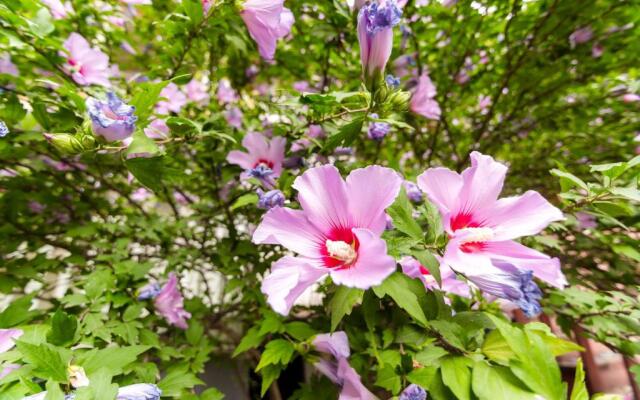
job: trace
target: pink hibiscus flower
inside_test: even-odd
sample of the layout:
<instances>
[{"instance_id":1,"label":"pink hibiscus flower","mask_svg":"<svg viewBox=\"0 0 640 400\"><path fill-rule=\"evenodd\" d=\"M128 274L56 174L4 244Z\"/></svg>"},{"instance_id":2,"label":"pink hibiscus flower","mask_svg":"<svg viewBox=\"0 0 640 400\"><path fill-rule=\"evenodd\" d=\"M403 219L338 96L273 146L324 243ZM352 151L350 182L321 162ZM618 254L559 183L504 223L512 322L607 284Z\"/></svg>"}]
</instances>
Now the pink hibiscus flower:
<instances>
[{"instance_id":1,"label":"pink hibiscus flower","mask_svg":"<svg viewBox=\"0 0 640 400\"><path fill-rule=\"evenodd\" d=\"M177 85L172 82L165 86L160 93L160 97L167 99L160 101L156 104L155 111L159 114L166 115L170 112L179 113L181 109L187 102L187 97L180 89Z\"/></svg>"},{"instance_id":2,"label":"pink hibiscus flower","mask_svg":"<svg viewBox=\"0 0 640 400\"><path fill-rule=\"evenodd\" d=\"M396 172L388 168L373 166L352 171L345 182L336 168L330 164L310 169L296 179L292 187L297 190L301 210L279 207L271 209L265 216L253 235L254 244L279 244L300 256L285 256L273 264L270 274L263 279L262 290L267 296L268 302L275 311L286 315L295 301L306 288L328 275L338 284L365 289L378 285L396 269L395 260L387 254L386 243L380 237L386 226L385 209L392 204L398 194L402 181Z\"/></svg>"},{"instance_id":3,"label":"pink hibiscus flower","mask_svg":"<svg viewBox=\"0 0 640 400\"><path fill-rule=\"evenodd\" d=\"M63 45L67 52L60 54L68 60L64 66L65 71L72 77L75 82L81 85L89 85L93 84L107 87L110 86L109 78L110 74L109 63L109 59L107 55L97 48L91 47L87 40L78 33L72 32Z\"/></svg>"},{"instance_id":4,"label":"pink hibiscus flower","mask_svg":"<svg viewBox=\"0 0 640 400\"><path fill-rule=\"evenodd\" d=\"M441 110L437 101L435 100L436 88L427 73L425 73L419 77L417 86L412 96L410 103L410 108L412 112L423 116L428 119L437 120L440 118Z\"/></svg>"},{"instance_id":5,"label":"pink hibiscus flower","mask_svg":"<svg viewBox=\"0 0 640 400\"><path fill-rule=\"evenodd\" d=\"M528 191L522 195L498 199L508 167L487 156L474 151L471 155L471 166L459 174L446 168L430 168L418 177L418 184L440 211L445 229L450 237L442 262L454 270L469 277L506 274L513 274L513 267L523 274L532 271L534 276L556 287L563 287L567 282L560 269L559 260L527 247L513 240L520 237L537 234L552 222L564 219L561 211L552 205L535 191Z\"/></svg>"},{"instance_id":6,"label":"pink hibiscus flower","mask_svg":"<svg viewBox=\"0 0 640 400\"><path fill-rule=\"evenodd\" d=\"M251 177L257 178L268 186L273 186L275 178L279 177L282 170L282 163L284 159L286 140L284 137L275 137L270 140L260 133L248 133L243 139L242 144L249 152L244 152L236 150L229 152L227 159L228 162L239 166L245 170L241 176L242 179L247 179Z\"/></svg>"},{"instance_id":7,"label":"pink hibiscus flower","mask_svg":"<svg viewBox=\"0 0 640 400\"><path fill-rule=\"evenodd\" d=\"M168 281L162 288L154 300L154 304L157 311L161 315L166 319L168 323L182 329L187 329L188 327L186 320L190 318L191 314L184 310L184 300L177 286L177 278L174 273L170 273Z\"/></svg>"},{"instance_id":8,"label":"pink hibiscus flower","mask_svg":"<svg viewBox=\"0 0 640 400\"><path fill-rule=\"evenodd\" d=\"M243 20L246 25L250 35L256 43L261 57L266 60L273 60L275 53L277 41L278 40L288 35L294 22L294 17L291 11L284 6L284 0L248 0L243 3L240 14Z\"/></svg>"}]
</instances>

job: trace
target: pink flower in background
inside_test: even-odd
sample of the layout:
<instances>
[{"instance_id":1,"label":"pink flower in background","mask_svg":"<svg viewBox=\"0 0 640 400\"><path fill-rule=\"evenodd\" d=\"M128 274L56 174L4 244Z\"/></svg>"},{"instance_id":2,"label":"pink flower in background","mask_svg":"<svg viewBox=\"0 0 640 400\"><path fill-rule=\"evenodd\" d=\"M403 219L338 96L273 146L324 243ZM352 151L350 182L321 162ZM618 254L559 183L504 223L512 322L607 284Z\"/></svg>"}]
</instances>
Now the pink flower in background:
<instances>
[{"instance_id":1,"label":"pink flower in background","mask_svg":"<svg viewBox=\"0 0 640 400\"><path fill-rule=\"evenodd\" d=\"M42 3L47 6L50 12L54 19L64 19L70 14L75 13L71 3L68 1L64 3L60 0L41 0Z\"/></svg>"},{"instance_id":2,"label":"pink flower in background","mask_svg":"<svg viewBox=\"0 0 640 400\"><path fill-rule=\"evenodd\" d=\"M109 59L107 55L97 48L90 46L86 39L76 32L70 34L68 38L63 45L67 52L60 54L67 59L64 67L65 71L73 78L75 82L81 85L89 85L93 84L107 87L110 86L109 78L110 74L109 63Z\"/></svg>"},{"instance_id":3,"label":"pink flower in background","mask_svg":"<svg viewBox=\"0 0 640 400\"><path fill-rule=\"evenodd\" d=\"M386 226L385 209L392 204L399 192L402 180L393 169L373 166L352 171L345 181L333 165L326 165L309 169L296 179L292 187L298 191L298 200L301 206L301 210L279 207L269 210L252 236L256 244L278 244L300 255L283 257L272 265L271 273L262 281L262 290L267 296L267 301L277 313L286 315L295 301L305 289L329 274L335 284L365 289L379 284L396 269L395 259L387 255L386 243L380 237Z\"/></svg>"},{"instance_id":4,"label":"pink flower in background","mask_svg":"<svg viewBox=\"0 0 640 400\"><path fill-rule=\"evenodd\" d=\"M419 77L417 86L410 101L410 110L415 113L423 116L428 119L437 120L440 118L441 110L438 103L434 98L437 92L435 86L426 72Z\"/></svg>"},{"instance_id":5,"label":"pink flower in background","mask_svg":"<svg viewBox=\"0 0 640 400\"><path fill-rule=\"evenodd\" d=\"M151 196L151 192L144 188L137 188L131 195L131 199L134 201L138 202L142 202L144 201Z\"/></svg>"},{"instance_id":6,"label":"pink flower in background","mask_svg":"<svg viewBox=\"0 0 640 400\"><path fill-rule=\"evenodd\" d=\"M583 212L576 212L575 215L577 221L579 225L582 229L589 229L596 228L597 226L597 221L595 217L591 214Z\"/></svg>"},{"instance_id":7,"label":"pink flower in background","mask_svg":"<svg viewBox=\"0 0 640 400\"><path fill-rule=\"evenodd\" d=\"M593 30L589 27L585 27L578 29L572 33L569 37L569 41L572 48L579 44L585 43L592 39L593 35Z\"/></svg>"},{"instance_id":8,"label":"pink flower in background","mask_svg":"<svg viewBox=\"0 0 640 400\"><path fill-rule=\"evenodd\" d=\"M442 291L466 297L470 296L469 287L464 281L458 279L454 271L449 266L442 264L440 266L440 271L442 286L440 287L435 279L428 269L421 264L418 260L412 257L406 256L399 261L399 263L402 268L403 273L413 278L417 278L421 280L427 289L436 289L440 288Z\"/></svg>"},{"instance_id":9,"label":"pink flower in background","mask_svg":"<svg viewBox=\"0 0 640 400\"><path fill-rule=\"evenodd\" d=\"M210 97L208 93L208 86L201 81L194 78L185 86L186 91L186 95L189 100L196 103L200 105L205 105L209 103Z\"/></svg>"},{"instance_id":10,"label":"pink flower in background","mask_svg":"<svg viewBox=\"0 0 640 400\"><path fill-rule=\"evenodd\" d=\"M7 52L1 56L0 57L0 74L6 74L15 76L19 76L19 72L16 66L12 61L10 56Z\"/></svg>"},{"instance_id":11,"label":"pink flower in background","mask_svg":"<svg viewBox=\"0 0 640 400\"><path fill-rule=\"evenodd\" d=\"M320 334L315 337L312 343L315 349L319 352L330 355L330 359L322 359L314 364L315 368L333 382L341 387L341 392L338 400L376 400L377 398L362 384L360 376L357 373L350 365L348 361L350 355L350 351L347 334L343 331L337 331L331 334Z\"/></svg>"},{"instance_id":12,"label":"pink flower in background","mask_svg":"<svg viewBox=\"0 0 640 400\"><path fill-rule=\"evenodd\" d=\"M169 128L167 125L165 120L161 119L155 119L149 123L149 124L144 130L145 135L150 138L155 139L163 139L169 137Z\"/></svg>"},{"instance_id":13,"label":"pink flower in background","mask_svg":"<svg viewBox=\"0 0 640 400\"><path fill-rule=\"evenodd\" d=\"M285 0L248 0L243 3L240 14L248 30L250 35L256 43L260 54L262 58L268 61L273 60L275 53L277 41L282 38L288 35L294 22L294 17L291 11L283 6Z\"/></svg>"},{"instance_id":14,"label":"pink flower in background","mask_svg":"<svg viewBox=\"0 0 640 400\"><path fill-rule=\"evenodd\" d=\"M313 124L311 125L310 125L307 132L307 136L308 136L315 139L321 138L325 136L325 133L321 125L317 125Z\"/></svg>"},{"instance_id":15,"label":"pink flower in background","mask_svg":"<svg viewBox=\"0 0 640 400\"><path fill-rule=\"evenodd\" d=\"M172 82L162 89L160 96L166 99L166 100L159 101L156 105L155 110L158 114L169 114L169 112L179 113L181 109L187 102L187 98L185 94L181 91L177 85Z\"/></svg>"},{"instance_id":16,"label":"pink flower in background","mask_svg":"<svg viewBox=\"0 0 640 400\"><path fill-rule=\"evenodd\" d=\"M538 278L556 287L563 287L567 282L560 269L559 260L529 248L513 240L520 237L536 234L552 222L563 219L562 213L535 191L528 191L522 195L498 199L508 167L487 156L474 151L471 155L471 166L459 174L446 168L430 168L418 177L418 184L440 211L445 229L450 237L442 262L454 270L467 276L512 273L511 266L523 273L531 271Z\"/></svg>"},{"instance_id":17,"label":"pink flower in background","mask_svg":"<svg viewBox=\"0 0 640 400\"><path fill-rule=\"evenodd\" d=\"M227 160L228 162L239 166L245 170L241 176L244 180L253 177L266 179L279 177L282 170L282 163L284 159L286 140L284 137L275 137L269 140L263 135L259 133L249 133L243 138L242 145L248 150L245 152L234 150L228 153Z\"/></svg>"},{"instance_id":18,"label":"pink flower in background","mask_svg":"<svg viewBox=\"0 0 640 400\"><path fill-rule=\"evenodd\" d=\"M24 332L20 329L0 329L0 353L3 353L12 349L15 345L14 340L22 336Z\"/></svg>"},{"instance_id":19,"label":"pink flower in background","mask_svg":"<svg viewBox=\"0 0 640 400\"><path fill-rule=\"evenodd\" d=\"M601 44L597 43L595 43L592 47L592 57L595 58L600 58L604 53L604 48Z\"/></svg>"},{"instance_id":20,"label":"pink flower in background","mask_svg":"<svg viewBox=\"0 0 640 400\"><path fill-rule=\"evenodd\" d=\"M157 311L161 315L166 319L168 323L182 329L187 329L188 327L186 320L190 318L191 314L184 310L184 301L182 295L178 289L177 284L177 278L174 273L170 273L168 281L162 288L154 300L154 304Z\"/></svg>"},{"instance_id":21,"label":"pink flower in background","mask_svg":"<svg viewBox=\"0 0 640 400\"><path fill-rule=\"evenodd\" d=\"M308 82L306 81L295 81L293 85L293 89L299 92L308 92L310 88L310 86Z\"/></svg>"},{"instance_id":22,"label":"pink flower in background","mask_svg":"<svg viewBox=\"0 0 640 400\"><path fill-rule=\"evenodd\" d=\"M228 79L223 78L218 82L217 96L218 102L222 104L226 104L236 102L238 98L236 91L232 87Z\"/></svg>"},{"instance_id":23,"label":"pink flower in background","mask_svg":"<svg viewBox=\"0 0 640 400\"><path fill-rule=\"evenodd\" d=\"M390 0L379 2L375 0L362 6L358 14L357 30L360 49L360 55L363 72L368 88L383 74L386 64L390 57L393 45L393 27L399 23L402 13L394 0Z\"/></svg>"},{"instance_id":24,"label":"pink flower in background","mask_svg":"<svg viewBox=\"0 0 640 400\"><path fill-rule=\"evenodd\" d=\"M20 368L21 366L18 364L7 364L1 369L0 370L0 379L1 379L8 375L12 372Z\"/></svg>"},{"instance_id":25,"label":"pink flower in background","mask_svg":"<svg viewBox=\"0 0 640 400\"><path fill-rule=\"evenodd\" d=\"M243 113L238 107L231 107L224 112L224 116L228 124L233 127L237 129L242 129Z\"/></svg>"},{"instance_id":26,"label":"pink flower in background","mask_svg":"<svg viewBox=\"0 0 640 400\"><path fill-rule=\"evenodd\" d=\"M490 96L485 96L480 96L478 103L478 108L482 111L486 110L492 103L492 100Z\"/></svg>"},{"instance_id":27,"label":"pink flower in background","mask_svg":"<svg viewBox=\"0 0 640 400\"><path fill-rule=\"evenodd\" d=\"M639 102L640 100L640 95L633 93L628 93L624 95L623 94L622 101L626 103L630 103Z\"/></svg>"},{"instance_id":28,"label":"pink flower in background","mask_svg":"<svg viewBox=\"0 0 640 400\"><path fill-rule=\"evenodd\" d=\"M202 0L202 4L204 13L205 15L208 14L213 4L213 0Z\"/></svg>"}]
</instances>

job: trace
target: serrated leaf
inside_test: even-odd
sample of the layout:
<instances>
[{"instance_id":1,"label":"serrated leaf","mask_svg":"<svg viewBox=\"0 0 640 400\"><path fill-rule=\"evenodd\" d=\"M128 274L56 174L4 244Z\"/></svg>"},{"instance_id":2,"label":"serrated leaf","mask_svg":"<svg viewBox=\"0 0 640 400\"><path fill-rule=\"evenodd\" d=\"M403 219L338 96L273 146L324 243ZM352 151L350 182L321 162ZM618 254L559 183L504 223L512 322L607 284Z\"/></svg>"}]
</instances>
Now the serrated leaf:
<instances>
[{"instance_id":1,"label":"serrated leaf","mask_svg":"<svg viewBox=\"0 0 640 400\"><path fill-rule=\"evenodd\" d=\"M490 366L485 362L479 362L474 365L472 376L472 385L474 394L481 400L532 400L536 398L535 394L526 390L525 385L516 378L507 368L499 366Z\"/></svg>"},{"instance_id":2,"label":"serrated leaf","mask_svg":"<svg viewBox=\"0 0 640 400\"><path fill-rule=\"evenodd\" d=\"M158 386L162 392L162 397L179 397L184 389L190 389L197 385L205 384L192 373L183 368L179 369L175 369L169 372L158 384Z\"/></svg>"},{"instance_id":3,"label":"serrated leaf","mask_svg":"<svg viewBox=\"0 0 640 400\"><path fill-rule=\"evenodd\" d=\"M328 306L331 316L331 332L333 332L344 316L349 315L356 304L361 304L363 298L364 290L356 288L352 288L344 286L339 286L329 303Z\"/></svg>"},{"instance_id":4,"label":"serrated leaf","mask_svg":"<svg viewBox=\"0 0 640 400\"><path fill-rule=\"evenodd\" d=\"M421 386L423 388L428 390L436 375L438 370L436 367L427 366L418 368L411 371L407 376L407 380L411 383Z\"/></svg>"},{"instance_id":5,"label":"serrated leaf","mask_svg":"<svg viewBox=\"0 0 640 400\"><path fill-rule=\"evenodd\" d=\"M471 372L468 366L470 360L461 356L447 356L441 360L441 370L443 382L456 396L459 400L471 400Z\"/></svg>"},{"instance_id":6,"label":"serrated leaf","mask_svg":"<svg viewBox=\"0 0 640 400\"><path fill-rule=\"evenodd\" d=\"M373 288L375 294L381 298L388 294L396 303L400 307L409 313L415 320L423 325L427 326L427 320L416 295L410 288L412 284L412 279L405 275L399 272L396 272L391 275L380 285Z\"/></svg>"},{"instance_id":7,"label":"serrated leaf","mask_svg":"<svg viewBox=\"0 0 640 400\"><path fill-rule=\"evenodd\" d=\"M344 125L340 128L338 132L326 139L324 146L324 150L331 151L339 146L349 146L361 133L364 120L364 116L357 116L350 122Z\"/></svg>"},{"instance_id":8,"label":"serrated leaf","mask_svg":"<svg viewBox=\"0 0 640 400\"><path fill-rule=\"evenodd\" d=\"M258 327L251 327L247 332L238 345L231 356L234 357L248 350L259 346L265 336L261 334L260 335Z\"/></svg>"},{"instance_id":9,"label":"serrated leaf","mask_svg":"<svg viewBox=\"0 0 640 400\"><path fill-rule=\"evenodd\" d=\"M395 201L387 210L387 212L392 219L394 228L406 234L417 241L421 241L424 239L422 230L415 220L412 206L403 188Z\"/></svg>"},{"instance_id":10,"label":"serrated leaf","mask_svg":"<svg viewBox=\"0 0 640 400\"><path fill-rule=\"evenodd\" d=\"M589 394L585 384L585 373L583 367L582 359L578 357L577 361L572 391L571 390L570 400L589 400Z\"/></svg>"},{"instance_id":11,"label":"serrated leaf","mask_svg":"<svg viewBox=\"0 0 640 400\"><path fill-rule=\"evenodd\" d=\"M67 367L60 352L53 346L46 344L35 345L17 340L16 345L17 349L22 353L24 360L33 365L38 376L52 380L56 382L67 382Z\"/></svg>"},{"instance_id":12,"label":"serrated leaf","mask_svg":"<svg viewBox=\"0 0 640 400\"><path fill-rule=\"evenodd\" d=\"M60 309L58 309L53 315L51 323L51 329L47 336L47 341L52 344L59 346L63 346L73 341L77 328L77 320L75 316L67 314Z\"/></svg>"},{"instance_id":13,"label":"serrated leaf","mask_svg":"<svg viewBox=\"0 0 640 400\"><path fill-rule=\"evenodd\" d=\"M88 351L78 358L77 364L83 367L88 375L95 373L100 369L104 368L113 376L123 373L123 368L137 360L138 356L148 350L151 347L140 345L124 347L110 347L102 349L96 349Z\"/></svg>"},{"instance_id":14,"label":"serrated leaf","mask_svg":"<svg viewBox=\"0 0 640 400\"><path fill-rule=\"evenodd\" d=\"M267 344L258 364L255 370L259 371L268 365L279 364L284 365L288 364L292 357L295 350L293 346L289 341L282 339L277 339L271 341Z\"/></svg>"}]
</instances>

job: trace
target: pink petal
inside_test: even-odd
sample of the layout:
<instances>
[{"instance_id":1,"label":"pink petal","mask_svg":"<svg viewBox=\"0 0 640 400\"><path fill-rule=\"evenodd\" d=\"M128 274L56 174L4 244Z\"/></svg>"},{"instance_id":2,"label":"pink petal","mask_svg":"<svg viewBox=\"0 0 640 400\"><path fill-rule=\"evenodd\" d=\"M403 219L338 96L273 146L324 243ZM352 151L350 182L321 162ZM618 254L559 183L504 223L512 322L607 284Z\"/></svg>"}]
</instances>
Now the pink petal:
<instances>
[{"instance_id":1,"label":"pink petal","mask_svg":"<svg viewBox=\"0 0 640 400\"><path fill-rule=\"evenodd\" d=\"M286 138L278 136L271 139L269 144L268 159L274 164L273 168L274 176L279 177L282 170L282 163L284 159L285 150L286 142Z\"/></svg>"},{"instance_id":2,"label":"pink petal","mask_svg":"<svg viewBox=\"0 0 640 400\"><path fill-rule=\"evenodd\" d=\"M505 176L508 168L503 164L496 162L493 158L474 151L471 154L471 167L462 172L462 176L464 183L463 187L459 195L459 206L457 210L452 210L452 213L464 213L475 214L475 212L486 208L492 207L497 199L502 189Z\"/></svg>"},{"instance_id":3,"label":"pink petal","mask_svg":"<svg viewBox=\"0 0 640 400\"><path fill-rule=\"evenodd\" d=\"M377 400L377 397L373 394L362 384L360 376L357 373L349 364L348 360L345 358L340 358L338 361L338 366L337 375L340 380L342 380L342 389L338 400Z\"/></svg>"},{"instance_id":4,"label":"pink petal","mask_svg":"<svg viewBox=\"0 0 640 400\"><path fill-rule=\"evenodd\" d=\"M229 152L227 156L227 161L232 164L235 164L245 169L249 169L253 167L256 161L250 154L238 150L234 150Z\"/></svg>"},{"instance_id":5,"label":"pink petal","mask_svg":"<svg viewBox=\"0 0 640 400\"><path fill-rule=\"evenodd\" d=\"M509 263L524 271L529 270L533 271L534 276L555 287L562 288L567 285L566 279L560 268L560 261L556 258L552 258L547 255L516 242L512 241L502 241L498 242L488 242L484 252L491 258Z\"/></svg>"},{"instance_id":6,"label":"pink petal","mask_svg":"<svg viewBox=\"0 0 640 400\"><path fill-rule=\"evenodd\" d=\"M508 240L524 236L533 235L538 233L548 226L551 222L564 219L562 212L551 204L537 192L533 191L528 191L522 195L499 199L491 208L482 213L487 225L493 228L496 241Z\"/></svg>"},{"instance_id":7,"label":"pink petal","mask_svg":"<svg viewBox=\"0 0 640 400\"><path fill-rule=\"evenodd\" d=\"M302 258L286 256L280 259L273 264L270 274L266 276L262 282L261 290L267 297L267 301L274 310L283 315L287 315L297 298L310 286L326 275L326 271L315 267Z\"/></svg>"},{"instance_id":8,"label":"pink petal","mask_svg":"<svg viewBox=\"0 0 640 400\"><path fill-rule=\"evenodd\" d=\"M14 340L17 339L23 335L23 331L20 329L0 329L0 353L3 353L9 350L15 346Z\"/></svg>"},{"instance_id":9,"label":"pink petal","mask_svg":"<svg viewBox=\"0 0 640 400\"><path fill-rule=\"evenodd\" d=\"M330 275L335 283L351 287L366 289L381 284L383 280L396 270L396 263L394 259L387 254L387 249L386 242L368 229L355 228L351 230L355 235L359 243L358 252L358 257L354 264L347 268L330 270Z\"/></svg>"},{"instance_id":10,"label":"pink petal","mask_svg":"<svg viewBox=\"0 0 640 400\"><path fill-rule=\"evenodd\" d=\"M348 200L346 190L346 186L338 170L332 165L324 165L316 168L309 169L295 180L292 186L299 192L298 199L307 216L311 223L320 229L326 234L336 228L352 227L352 219L348 207Z\"/></svg>"},{"instance_id":11,"label":"pink petal","mask_svg":"<svg viewBox=\"0 0 640 400\"><path fill-rule=\"evenodd\" d=\"M366 228L379 235L384 231L386 224L384 210L394 202L399 192L402 183L402 179L393 169L375 166L353 170L346 179L346 190L349 203L349 211L356 227L362 228Z\"/></svg>"},{"instance_id":12,"label":"pink petal","mask_svg":"<svg viewBox=\"0 0 640 400\"><path fill-rule=\"evenodd\" d=\"M443 222L445 229L451 233L449 227L450 215L456 208L459 200L460 192L463 186L463 178L458 174L446 168L438 167L440 168L431 168L427 170L417 178L417 183L421 190L426 193L430 201L436 205L443 217Z\"/></svg>"},{"instance_id":13,"label":"pink petal","mask_svg":"<svg viewBox=\"0 0 640 400\"><path fill-rule=\"evenodd\" d=\"M308 257L316 258L321 258L320 248L325 242L324 236L307 219L304 211L287 208L277 207L268 211L264 216L262 221L253 234L253 242L257 244L279 244L290 250Z\"/></svg>"},{"instance_id":14,"label":"pink petal","mask_svg":"<svg viewBox=\"0 0 640 400\"><path fill-rule=\"evenodd\" d=\"M245 135L243 139L242 144L249 152L249 153L257 156L257 158L266 158L269 154L269 144L264 136L260 133L252 132Z\"/></svg>"},{"instance_id":15,"label":"pink petal","mask_svg":"<svg viewBox=\"0 0 640 400\"><path fill-rule=\"evenodd\" d=\"M317 351L333 355L336 358L345 358L350 356L350 350L348 338L344 331L335 331L337 332L316 335L312 343Z\"/></svg>"}]
</instances>

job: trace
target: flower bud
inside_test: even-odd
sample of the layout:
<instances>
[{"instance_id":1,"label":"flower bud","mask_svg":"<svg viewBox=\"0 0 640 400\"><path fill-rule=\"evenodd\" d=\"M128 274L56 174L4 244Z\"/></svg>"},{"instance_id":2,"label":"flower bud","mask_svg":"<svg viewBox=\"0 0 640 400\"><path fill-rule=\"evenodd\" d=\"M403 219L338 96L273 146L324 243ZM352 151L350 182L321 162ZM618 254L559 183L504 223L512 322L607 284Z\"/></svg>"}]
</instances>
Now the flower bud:
<instances>
[{"instance_id":1,"label":"flower bud","mask_svg":"<svg viewBox=\"0 0 640 400\"><path fill-rule=\"evenodd\" d=\"M388 96L387 101L390 104L393 111L400 112L407 110L411 96L410 92L404 91L395 91Z\"/></svg>"},{"instance_id":2,"label":"flower bud","mask_svg":"<svg viewBox=\"0 0 640 400\"><path fill-rule=\"evenodd\" d=\"M279 190L272 190L265 193L261 190L259 188L257 192L259 197L258 208L268 210L275 207L282 207L284 204L285 198L283 193Z\"/></svg>"},{"instance_id":3,"label":"flower bud","mask_svg":"<svg viewBox=\"0 0 640 400\"><path fill-rule=\"evenodd\" d=\"M75 154L80 153L84 151L84 147L80 141L74 136L69 134L63 133L44 133L43 135L47 141L59 151L66 154Z\"/></svg>"}]
</instances>

